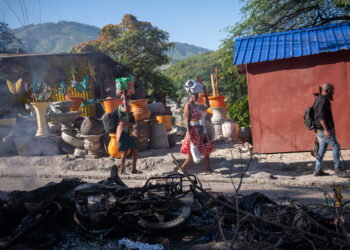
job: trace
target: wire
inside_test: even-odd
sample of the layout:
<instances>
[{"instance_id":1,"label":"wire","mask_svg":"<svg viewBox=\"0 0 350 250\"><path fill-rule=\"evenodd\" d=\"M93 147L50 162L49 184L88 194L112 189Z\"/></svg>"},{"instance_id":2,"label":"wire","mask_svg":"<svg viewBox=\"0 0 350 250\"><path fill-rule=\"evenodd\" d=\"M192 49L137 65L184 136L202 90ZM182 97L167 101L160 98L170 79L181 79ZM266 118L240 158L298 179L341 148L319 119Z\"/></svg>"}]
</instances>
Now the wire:
<instances>
[{"instance_id":1,"label":"wire","mask_svg":"<svg viewBox=\"0 0 350 250\"><path fill-rule=\"evenodd\" d=\"M8 2L6 1L8 0L4 0L7 5L11 11L17 18L21 25L23 26L23 24L20 19L16 13L12 8Z\"/></svg>"}]
</instances>

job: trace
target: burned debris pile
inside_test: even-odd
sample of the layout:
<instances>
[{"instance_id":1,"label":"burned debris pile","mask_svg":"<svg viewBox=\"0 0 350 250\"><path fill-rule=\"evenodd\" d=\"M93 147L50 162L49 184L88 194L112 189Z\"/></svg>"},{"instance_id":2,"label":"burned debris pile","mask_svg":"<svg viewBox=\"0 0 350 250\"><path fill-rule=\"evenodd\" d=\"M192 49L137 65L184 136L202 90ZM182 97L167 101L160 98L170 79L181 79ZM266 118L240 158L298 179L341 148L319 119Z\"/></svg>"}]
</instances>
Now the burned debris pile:
<instances>
[{"instance_id":1,"label":"burned debris pile","mask_svg":"<svg viewBox=\"0 0 350 250\"><path fill-rule=\"evenodd\" d=\"M89 237L88 239L108 240L108 238L119 237L128 231L128 236L135 235L142 237L149 235L152 243L161 243L157 239L167 237L171 240L174 236L173 232L177 229L177 241L183 237L197 235L205 241L220 241L226 248L279 248L283 249L296 248L310 249L321 248L340 248L349 245L348 233L350 229L347 219L347 203L340 203L336 199L333 204L331 198L329 205L302 205L292 201L279 204L260 193L254 193L244 196L235 195L230 197L204 190L193 175L185 176L178 174L150 178L143 187L129 188L121 181L116 173L116 168L112 168L112 176L107 180L96 183L88 183L75 179L62 181L28 192L15 191L5 195L1 195L0 206L0 249L18 245L30 247L35 246L53 247L59 241L64 241L63 232L69 232L76 237Z\"/></svg>"}]
</instances>

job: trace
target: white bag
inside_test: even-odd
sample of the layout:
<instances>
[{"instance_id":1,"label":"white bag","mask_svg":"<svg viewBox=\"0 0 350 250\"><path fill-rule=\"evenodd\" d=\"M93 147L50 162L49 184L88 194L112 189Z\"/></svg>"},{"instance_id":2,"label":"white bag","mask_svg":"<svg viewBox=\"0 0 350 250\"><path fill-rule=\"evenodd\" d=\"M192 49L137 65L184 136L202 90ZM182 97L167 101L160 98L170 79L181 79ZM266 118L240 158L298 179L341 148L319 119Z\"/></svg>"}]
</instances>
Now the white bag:
<instances>
[{"instance_id":1,"label":"white bag","mask_svg":"<svg viewBox=\"0 0 350 250\"><path fill-rule=\"evenodd\" d=\"M199 151L197 147L191 142L190 143L190 150L194 163L198 164L201 160L201 156Z\"/></svg>"}]
</instances>

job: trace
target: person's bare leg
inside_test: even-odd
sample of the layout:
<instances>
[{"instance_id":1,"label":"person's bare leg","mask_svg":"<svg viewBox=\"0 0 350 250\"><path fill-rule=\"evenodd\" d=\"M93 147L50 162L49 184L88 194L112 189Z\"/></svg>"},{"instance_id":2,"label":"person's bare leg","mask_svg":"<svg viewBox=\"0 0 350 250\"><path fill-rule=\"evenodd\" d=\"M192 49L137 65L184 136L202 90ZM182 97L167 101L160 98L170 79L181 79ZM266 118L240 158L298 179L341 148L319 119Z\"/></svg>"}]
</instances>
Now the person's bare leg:
<instances>
[{"instance_id":1,"label":"person's bare leg","mask_svg":"<svg viewBox=\"0 0 350 250\"><path fill-rule=\"evenodd\" d=\"M205 160L205 164L206 172L211 172L212 171L210 167L210 160L209 156L205 156L204 158Z\"/></svg>"},{"instance_id":2,"label":"person's bare leg","mask_svg":"<svg viewBox=\"0 0 350 250\"><path fill-rule=\"evenodd\" d=\"M132 172L137 172L136 167L138 153L138 149L137 148L133 150L132 159L133 163L132 168Z\"/></svg>"},{"instance_id":3,"label":"person's bare leg","mask_svg":"<svg viewBox=\"0 0 350 250\"><path fill-rule=\"evenodd\" d=\"M120 173L125 173L125 163L127 156L128 151L127 153L127 151L123 151L121 158L120 169Z\"/></svg>"},{"instance_id":4,"label":"person's bare leg","mask_svg":"<svg viewBox=\"0 0 350 250\"><path fill-rule=\"evenodd\" d=\"M192 155L190 154L188 154L186 159L182 166L181 167L182 170L185 171L186 171L187 165L190 163L192 159Z\"/></svg>"}]
</instances>

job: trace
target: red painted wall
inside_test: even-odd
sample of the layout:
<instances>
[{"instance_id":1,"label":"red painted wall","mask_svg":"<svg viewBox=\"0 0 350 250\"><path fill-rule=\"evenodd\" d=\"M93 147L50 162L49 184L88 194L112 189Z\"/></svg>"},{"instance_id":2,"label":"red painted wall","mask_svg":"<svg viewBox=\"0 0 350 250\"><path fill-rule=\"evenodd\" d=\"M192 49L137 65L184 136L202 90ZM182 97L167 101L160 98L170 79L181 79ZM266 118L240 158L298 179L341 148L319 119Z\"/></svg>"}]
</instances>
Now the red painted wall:
<instances>
[{"instance_id":1,"label":"red painted wall","mask_svg":"<svg viewBox=\"0 0 350 250\"><path fill-rule=\"evenodd\" d=\"M305 109L313 104L315 97L313 93L319 92L318 87L326 82L332 83L335 87L334 101L331 102L336 131L336 135L342 149L350 149L350 51L346 50L336 52L267 62L250 64L247 65L247 73L250 115L254 148L254 152L263 153L292 152L310 150L315 137L314 132L307 129L303 122L303 116Z\"/></svg>"}]
</instances>

